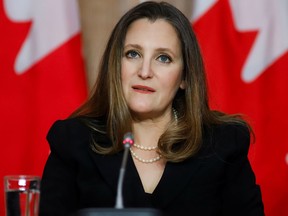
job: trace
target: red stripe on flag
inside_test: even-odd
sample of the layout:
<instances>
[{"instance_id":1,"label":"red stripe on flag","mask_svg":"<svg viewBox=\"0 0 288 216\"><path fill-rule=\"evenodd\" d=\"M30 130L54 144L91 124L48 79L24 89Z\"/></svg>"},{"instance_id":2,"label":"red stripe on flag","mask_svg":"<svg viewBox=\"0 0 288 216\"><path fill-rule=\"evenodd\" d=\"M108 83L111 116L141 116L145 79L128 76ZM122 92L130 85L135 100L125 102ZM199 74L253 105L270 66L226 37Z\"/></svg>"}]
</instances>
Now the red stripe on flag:
<instances>
[{"instance_id":1,"label":"red stripe on flag","mask_svg":"<svg viewBox=\"0 0 288 216\"><path fill-rule=\"evenodd\" d=\"M228 0L220 0L193 25L197 35L203 52L208 78L211 103L213 108L217 108L229 113L243 113L251 123L256 133L256 143L251 146L249 157L256 175L257 181L260 185L262 190L266 216L284 216L288 215L288 208L286 204L288 197L288 165L285 159L288 152L288 139L286 126L288 121L288 117L286 114L288 107L287 92L288 94L288 51L279 57L272 65L265 69L257 79L250 83L246 83L241 80L241 71L252 46L255 41L258 34L257 30L250 32L240 32L236 30L230 6ZM273 43L273 39L269 42Z\"/></svg>"},{"instance_id":2,"label":"red stripe on flag","mask_svg":"<svg viewBox=\"0 0 288 216\"><path fill-rule=\"evenodd\" d=\"M3 175L22 174L42 175L43 168L49 153L49 147L45 138L49 128L56 119L65 118L87 98L87 88L81 49L81 35L77 34L30 68L30 69L21 75L17 75L14 70L15 58L30 28L30 23L13 23L5 16L2 1L0 7L0 27L1 31L0 38L0 104L0 113L2 114L0 128L1 134L0 141L2 149L0 152L1 163L0 176L2 184L0 188L0 215L4 215Z\"/></svg>"}]
</instances>

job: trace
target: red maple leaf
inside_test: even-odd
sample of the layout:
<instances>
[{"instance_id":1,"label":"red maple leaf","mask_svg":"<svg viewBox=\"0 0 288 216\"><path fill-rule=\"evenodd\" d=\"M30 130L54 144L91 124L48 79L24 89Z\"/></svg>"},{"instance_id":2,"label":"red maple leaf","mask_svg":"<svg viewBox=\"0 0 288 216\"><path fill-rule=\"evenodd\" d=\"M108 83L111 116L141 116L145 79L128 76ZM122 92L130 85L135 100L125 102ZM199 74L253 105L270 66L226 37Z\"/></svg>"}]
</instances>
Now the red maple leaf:
<instances>
[{"instance_id":1,"label":"red maple leaf","mask_svg":"<svg viewBox=\"0 0 288 216\"><path fill-rule=\"evenodd\" d=\"M286 124L288 120L286 113L288 109L288 102L287 98L288 88L288 54L287 52L262 73L260 77L252 83L246 83L242 81L240 75L242 68L257 34L257 32L240 32L236 30L228 0L221 0L216 3L208 12L193 25L197 35L203 52L208 79L211 105L214 108L219 109L228 113L243 113L253 126L256 136L256 140L255 144L251 146L249 157L256 175L257 181L261 187L266 215L271 216L275 216L288 215L288 207L284 204L288 199L288 168L285 162L285 158L288 151L288 136L286 136Z\"/></svg>"}]
</instances>

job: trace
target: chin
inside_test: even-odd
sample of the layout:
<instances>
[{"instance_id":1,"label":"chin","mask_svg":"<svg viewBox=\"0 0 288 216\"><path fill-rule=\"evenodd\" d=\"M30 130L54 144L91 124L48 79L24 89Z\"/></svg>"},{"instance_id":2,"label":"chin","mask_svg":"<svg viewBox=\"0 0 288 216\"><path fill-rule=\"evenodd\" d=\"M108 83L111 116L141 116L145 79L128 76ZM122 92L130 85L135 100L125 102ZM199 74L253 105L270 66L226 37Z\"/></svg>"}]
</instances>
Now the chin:
<instances>
[{"instance_id":1,"label":"chin","mask_svg":"<svg viewBox=\"0 0 288 216\"><path fill-rule=\"evenodd\" d=\"M150 108L136 108L138 109L133 108L135 109L130 109L133 114L141 116L142 115L146 115L154 111Z\"/></svg>"}]
</instances>

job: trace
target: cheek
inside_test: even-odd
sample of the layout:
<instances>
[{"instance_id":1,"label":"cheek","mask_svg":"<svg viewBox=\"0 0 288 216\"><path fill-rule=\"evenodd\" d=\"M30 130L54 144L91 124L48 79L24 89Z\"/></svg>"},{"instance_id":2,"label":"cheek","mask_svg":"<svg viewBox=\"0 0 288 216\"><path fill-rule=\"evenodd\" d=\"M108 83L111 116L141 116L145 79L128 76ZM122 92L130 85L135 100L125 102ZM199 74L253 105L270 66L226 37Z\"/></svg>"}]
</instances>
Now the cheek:
<instances>
[{"instance_id":1,"label":"cheek","mask_svg":"<svg viewBox=\"0 0 288 216\"><path fill-rule=\"evenodd\" d=\"M182 79L181 73L176 73L172 75L166 78L166 79L163 83L165 86L165 88L169 89L173 92L177 91L179 89Z\"/></svg>"},{"instance_id":2,"label":"cheek","mask_svg":"<svg viewBox=\"0 0 288 216\"><path fill-rule=\"evenodd\" d=\"M129 92L131 83L131 81L133 74L130 67L126 64L122 64L121 69L121 80L122 88L124 96L126 99L126 101L129 96Z\"/></svg>"},{"instance_id":3,"label":"cheek","mask_svg":"<svg viewBox=\"0 0 288 216\"><path fill-rule=\"evenodd\" d=\"M123 60L121 64L121 80L123 88L124 89L130 86L129 85L129 84L135 75L137 71L137 65L133 64L130 63L130 62Z\"/></svg>"},{"instance_id":4,"label":"cheek","mask_svg":"<svg viewBox=\"0 0 288 216\"><path fill-rule=\"evenodd\" d=\"M122 63L121 68L121 80L123 89L125 89L126 83L127 85L128 76L128 72L125 64Z\"/></svg>"}]
</instances>

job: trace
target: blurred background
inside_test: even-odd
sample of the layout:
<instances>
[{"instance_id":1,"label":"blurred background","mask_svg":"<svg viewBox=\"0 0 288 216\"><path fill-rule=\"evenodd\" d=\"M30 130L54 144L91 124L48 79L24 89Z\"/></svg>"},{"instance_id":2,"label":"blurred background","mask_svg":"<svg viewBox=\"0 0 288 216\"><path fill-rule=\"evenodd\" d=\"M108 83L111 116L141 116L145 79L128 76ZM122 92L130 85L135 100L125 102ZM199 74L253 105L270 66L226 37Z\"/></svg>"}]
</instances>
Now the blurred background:
<instances>
[{"instance_id":1,"label":"blurred background","mask_svg":"<svg viewBox=\"0 0 288 216\"><path fill-rule=\"evenodd\" d=\"M97 68L110 33L120 17L129 9L143 1L129 0L13 0L0 0L0 112L2 113L0 126L1 152L0 178L2 183L4 175L25 174L41 176L45 162L49 154L49 148L45 137L54 120L67 118L71 113L86 100L97 76ZM191 26L196 33L203 53L209 86L210 105L214 109L219 109L228 113L242 113L251 124L256 135L256 139L249 152L249 158L256 175L256 181L261 186L266 216L288 216L288 138L287 134L288 84L288 0L278 0L169 0L169 2L179 8L191 21ZM4 196L3 187L0 187L0 215L4 215Z\"/></svg>"}]
</instances>

